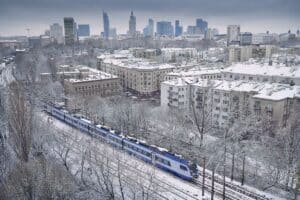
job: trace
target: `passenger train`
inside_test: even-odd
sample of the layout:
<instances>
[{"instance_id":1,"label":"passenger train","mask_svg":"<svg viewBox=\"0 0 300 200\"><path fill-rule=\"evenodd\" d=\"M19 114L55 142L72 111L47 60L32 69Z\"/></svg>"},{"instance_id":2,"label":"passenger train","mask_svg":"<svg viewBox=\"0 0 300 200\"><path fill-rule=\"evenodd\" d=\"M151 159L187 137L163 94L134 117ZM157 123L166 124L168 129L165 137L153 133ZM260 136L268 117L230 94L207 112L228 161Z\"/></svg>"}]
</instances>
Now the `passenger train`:
<instances>
[{"instance_id":1,"label":"passenger train","mask_svg":"<svg viewBox=\"0 0 300 200\"><path fill-rule=\"evenodd\" d=\"M150 145L149 145L144 142L131 137L126 136L126 137L119 132L105 126L95 124L79 115L72 114L66 110L62 107L51 103L45 103L43 110L47 113L64 122L90 135L108 143L117 148L121 149L138 158L161 169L171 173L185 180L192 181L193 179L198 177L198 172L197 165L185 159L178 155L173 154L169 152L165 149Z\"/></svg>"}]
</instances>

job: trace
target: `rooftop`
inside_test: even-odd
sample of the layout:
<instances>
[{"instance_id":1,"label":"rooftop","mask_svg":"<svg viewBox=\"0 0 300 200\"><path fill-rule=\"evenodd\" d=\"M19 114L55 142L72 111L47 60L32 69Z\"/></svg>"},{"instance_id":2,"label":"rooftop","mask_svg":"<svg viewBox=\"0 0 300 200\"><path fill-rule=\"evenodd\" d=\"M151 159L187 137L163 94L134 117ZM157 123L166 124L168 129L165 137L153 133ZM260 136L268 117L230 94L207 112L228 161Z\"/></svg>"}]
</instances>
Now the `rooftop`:
<instances>
[{"instance_id":1,"label":"rooftop","mask_svg":"<svg viewBox=\"0 0 300 200\"><path fill-rule=\"evenodd\" d=\"M299 77L300 79L300 66L287 67L282 64L273 64L272 66L265 64L254 63L250 64L240 63L238 63L224 69L223 72L228 73L247 74L251 75L272 76L283 77L292 78Z\"/></svg>"},{"instance_id":2,"label":"rooftop","mask_svg":"<svg viewBox=\"0 0 300 200\"><path fill-rule=\"evenodd\" d=\"M100 56L98 56L98 59L102 59L105 64L110 64L115 65L121 67L135 69L149 70L158 69L171 69L175 67L175 66L168 64L164 63L160 64L161 63L154 62L148 59L138 58L135 57L127 51L120 51L114 54L104 54Z\"/></svg>"}]
</instances>

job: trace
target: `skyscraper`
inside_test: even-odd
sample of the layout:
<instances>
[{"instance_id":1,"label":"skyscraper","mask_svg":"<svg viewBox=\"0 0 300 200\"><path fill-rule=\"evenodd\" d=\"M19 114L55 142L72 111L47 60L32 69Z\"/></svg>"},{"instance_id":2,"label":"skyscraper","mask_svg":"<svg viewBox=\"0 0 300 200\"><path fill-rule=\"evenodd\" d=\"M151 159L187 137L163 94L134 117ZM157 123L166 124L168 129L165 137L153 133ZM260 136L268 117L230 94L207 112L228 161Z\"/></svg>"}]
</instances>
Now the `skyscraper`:
<instances>
[{"instance_id":1,"label":"skyscraper","mask_svg":"<svg viewBox=\"0 0 300 200\"><path fill-rule=\"evenodd\" d=\"M110 26L109 22L109 18L106 12L103 12L103 27L104 33L103 31L104 35L104 38L107 39L109 38Z\"/></svg>"},{"instance_id":2,"label":"skyscraper","mask_svg":"<svg viewBox=\"0 0 300 200\"><path fill-rule=\"evenodd\" d=\"M149 36L153 37L154 35L154 23L153 19L149 19L148 22L148 32Z\"/></svg>"},{"instance_id":3,"label":"skyscraper","mask_svg":"<svg viewBox=\"0 0 300 200\"><path fill-rule=\"evenodd\" d=\"M176 20L175 23L175 35L176 37L182 35L183 28L181 27L183 26L180 26L179 20Z\"/></svg>"},{"instance_id":4,"label":"skyscraper","mask_svg":"<svg viewBox=\"0 0 300 200\"><path fill-rule=\"evenodd\" d=\"M143 29L143 33L145 37L153 37L154 35L154 23L153 19L149 19L148 21L148 25Z\"/></svg>"},{"instance_id":5,"label":"skyscraper","mask_svg":"<svg viewBox=\"0 0 300 200\"><path fill-rule=\"evenodd\" d=\"M229 25L227 28L227 44L229 44L233 42L238 42L239 40L240 30L240 26L238 25Z\"/></svg>"},{"instance_id":6,"label":"skyscraper","mask_svg":"<svg viewBox=\"0 0 300 200\"><path fill-rule=\"evenodd\" d=\"M129 21L129 36L134 37L136 34L136 18L133 14L133 11L131 11L131 13Z\"/></svg>"},{"instance_id":7,"label":"skyscraper","mask_svg":"<svg viewBox=\"0 0 300 200\"><path fill-rule=\"evenodd\" d=\"M64 23L65 39L65 44L68 45L73 45L75 41L76 25L76 24L73 18L71 17L65 17L64 19Z\"/></svg>"},{"instance_id":8,"label":"skyscraper","mask_svg":"<svg viewBox=\"0 0 300 200\"><path fill-rule=\"evenodd\" d=\"M172 22L163 21L159 21L161 22L157 22L157 35L160 36L173 36L174 34L174 29L171 23Z\"/></svg>"},{"instance_id":9,"label":"skyscraper","mask_svg":"<svg viewBox=\"0 0 300 200\"><path fill-rule=\"evenodd\" d=\"M207 31L208 26L208 22L203 20L202 18L198 18L200 19L196 19L196 27L199 27L202 33L205 33L206 29Z\"/></svg>"},{"instance_id":10,"label":"skyscraper","mask_svg":"<svg viewBox=\"0 0 300 200\"><path fill-rule=\"evenodd\" d=\"M109 36L114 39L117 38L117 29L115 28L110 28Z\"/></svg>"},{"instance_id":11,"label":"skyscraper","mask_svg":"<svg viewBox=\"0 0 300 200\"><path fill-rule=\"evenodd\" d=\"M244 32L246 33L241 33L240 36L240 45L244 46L249 45L253 44L252 43L252 37L253 37L252 33L248 32Z\"/></svg>"},{"instance_id":12,"label":"skyscraper","mask_svg":"<svg viewBox=\"0 0 300 200\"><path fill-rule=\"evenodd\" d=\"M54 41L55 41L59 44L63 43L63 30L62 26L57 23L55 23L51 25L50 28L50 38Z\"/></svg>"},{"instance_id":13,"label":"skyscraper","mask_svg":"<svg viewBox=\"0 0 300 200\"><path fill-rule=\"evenodd\" d=\"M90 36L90 28L89 24L79 24L78 27L78 37L86 37Z\"/></svg>"}]
</instances>

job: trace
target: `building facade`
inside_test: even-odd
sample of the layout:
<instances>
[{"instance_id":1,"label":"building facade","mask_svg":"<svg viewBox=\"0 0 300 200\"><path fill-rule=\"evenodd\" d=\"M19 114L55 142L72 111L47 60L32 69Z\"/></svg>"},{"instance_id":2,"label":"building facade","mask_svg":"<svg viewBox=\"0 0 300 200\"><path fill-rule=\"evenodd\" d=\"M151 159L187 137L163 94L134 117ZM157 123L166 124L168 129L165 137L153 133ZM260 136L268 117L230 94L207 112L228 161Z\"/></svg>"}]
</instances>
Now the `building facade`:
<instances>
[{"instance_id":1,"label":"building facade","mask_svg":"<svg viewBox=\"0 0 300 200\"><path fill-rule=\"evenodd\" d=\"M57 23L55 23L51 25L50 28L50 37L53 42L58 42L56 43L60 44L64 43L63 33L63 29L62 26Z\"/></svg>"},{"instance_id":2,"label":"building facade","mask_svg":"<svg viewBox=\"0 0 300 200\"><path fill-rule=\"evenodd\" d=\"M300 106L300 86L291 86L286 84L270 83L260 83L252 81L233 81L219 80L197 79L197 80L188 78L182 79L180 78L175 80L163 82L161 91L161 104L162 108L175 108L190 111L193 109L200 113L204 108L207 115L207 121L212 127L221 128L227 128L233 123L237 121L243 121L252 119L261 120L267 120L271 123L275 124L279 127L285 127L292 112L299 116Z\"/></svg>"},{"instance_id":3,"label":"building facade","mask_svg":"<svg viewBox=\"0 0 300 200\"><path fill-rule=\"evenodd\" d=\"M175 37L181 36L183 31L183 27L181 25L180 27L180 23L179 20L176 20L175 23Z\"/></svg>"},{"instance_id":4,"label":"building facade","mask_svg":"<svg viewBox=\"0 0 300 200\"><path fill-rule=\"evenodd\" d=\"M174 34L174 29L171 22L163 21L159 21L158 23L157 21L156 32L157 36L168 36L172 37Z\"/></svg>"},{"instance_id":5,"label":"building facade","mask_svg":"<svg viewBox=\"0 0 300 200\"><path fill-rule=\"evenodd\" d=\"M107 39L109 38L110 26L109 18L107 13L105 12L103 12L103 31L104 29L103 34L104 38Z\"/></svg>"},{"instance_id":6,"label":"building facade","mask_svg":"<svg viewBox=\"0 0 300 200\"><path fill-rule=\"evenodd\" d=\"M131 11L131 13L129 21L129 32L128 32L130 37L135 37L137 32L136 27L136 18L133 13L133 11Z\"/></svg>"},{"instance_id":7,"label":"building facade","mask_svg":"<svg viewBox=\"0 0 300 200\"><path fill-rule=\"evenodd\" d=\"M239 42L240 30L240 26L238 25L229 25L227 28L227 44L236 43L234 42Z\"/></svg>"},{"instance_id":8,"label":"building facade","mask_svg":"<svg viewBox=\"0 0 300 200\"><path fill-rule=\"evenodd\" d=\"M198 19L196 19L196 27L200 27L199 28L202 34L206 33L205 32L208 28L208 22L200 18Z\"/></svg>"},{"instance_id":9,"label":"building facade","mask_svg":"<svg viewBox=\"0 0 300 200\"><path fill-rule=\"evenodd\" d=\"M65 17L64 19L64 23L65 39L65 44L68 45L73 45L75 43L76 39L76 31L77 33L76 28L77 30L76 25L76 24L73 18L71 17Z\"/></svg>"},{"instance_id":10,"label":"building facade","mask_svg":"<svg viewBox=\"0 0 300 200\"><path fill-rule=\"evenodd\" d=\"M164 80L165 75L173 70L174 66L167 64L160 64L143 59L139 58L135 58L129 55L106 55L98 57L98 66L99 70L118 76L120 79L121 84L124 90L128 90L133 92L141 96L150 96L155 94L160 91L160 85Z\"/></svg>"},{"instance_id":11,"label":"building facade","mask_svg":"<svg viewBox=\"0 0 300 200\"><path fill-rule=\"evenodd\" d=\"M78 24L78 32L77 30L78 34L78 37L89 37L90 35L90 28L89 24Z\"/></svg>"}]
</instances>

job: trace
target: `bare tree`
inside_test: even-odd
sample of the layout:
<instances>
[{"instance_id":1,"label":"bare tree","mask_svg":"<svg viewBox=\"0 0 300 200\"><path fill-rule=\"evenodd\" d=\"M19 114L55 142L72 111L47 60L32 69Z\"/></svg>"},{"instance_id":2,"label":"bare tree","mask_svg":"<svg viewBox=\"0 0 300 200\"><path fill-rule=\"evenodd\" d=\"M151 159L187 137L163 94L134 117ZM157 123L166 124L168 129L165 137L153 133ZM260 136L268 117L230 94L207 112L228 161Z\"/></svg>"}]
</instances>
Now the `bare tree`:
<instances>
[{"instance_id":1,"label":"bare tree","mask_svg":"<svg viewBox=\"0 0 300 200\"><path fill-rule=\"evenodd\" d=\"M20 83L14 82L9 86L10 88L9 102L8 121L10 140L12 146L19 160L23 162L28 162L31 148L32 136L32 119L31 106L26 99L24 89Z\"/></svg>"}]
</instances>

